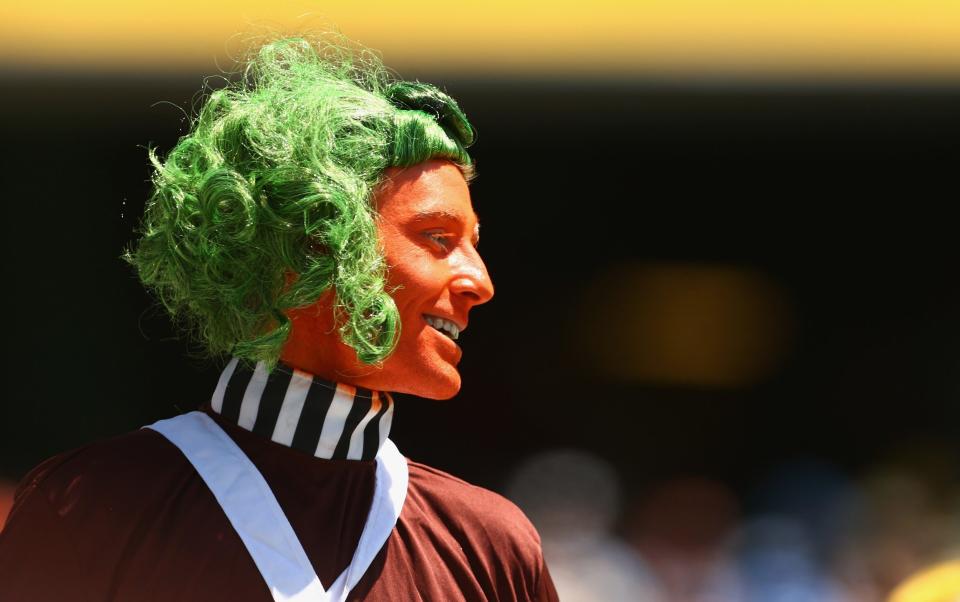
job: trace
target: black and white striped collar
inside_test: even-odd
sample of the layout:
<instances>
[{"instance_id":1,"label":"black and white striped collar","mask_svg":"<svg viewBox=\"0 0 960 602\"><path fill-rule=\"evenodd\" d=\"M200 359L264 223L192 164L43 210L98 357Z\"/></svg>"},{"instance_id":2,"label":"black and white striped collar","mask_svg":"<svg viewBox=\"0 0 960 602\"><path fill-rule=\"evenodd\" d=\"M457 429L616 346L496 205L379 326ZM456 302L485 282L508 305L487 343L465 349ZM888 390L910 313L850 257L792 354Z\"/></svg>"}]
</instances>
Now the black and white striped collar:
<instances>
[{"instance_id":1,"label":"black and white striped collar","mask_svg":"<svg viewBox=\"0 0 960 602\"><path fill-rule=\"evenodd\" d=\"M302 371L278 364L269 375L263 363L258 363L253 371L234 357L227 365L221 375L211 402L212 411L245 429L279 443L324 459L373 460L389 433L394 407L390 394L326 381Z\"/></svg>"}]
</instances>

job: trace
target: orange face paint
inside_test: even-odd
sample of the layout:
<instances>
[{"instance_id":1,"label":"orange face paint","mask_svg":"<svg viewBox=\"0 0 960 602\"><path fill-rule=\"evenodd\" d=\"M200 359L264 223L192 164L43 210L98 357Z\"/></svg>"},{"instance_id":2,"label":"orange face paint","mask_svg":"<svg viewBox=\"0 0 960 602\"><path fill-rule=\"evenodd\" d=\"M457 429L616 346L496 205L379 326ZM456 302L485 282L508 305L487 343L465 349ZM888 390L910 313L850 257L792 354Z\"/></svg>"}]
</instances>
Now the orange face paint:
<instances>
[{"instance_id":1,"label":"orange face paint","mask_svg":"<svg viewBox=\"0 0 960 602\"><path fill-rule=\"evenodd\" d=\"M388 265L388 289L398 308L401 320L400 336L395 351L378 367L361 364L354 351L339 340L333 317L333 293L325 295L313 306L291 311L292 331L280 358L287 364L328 379L373 389L414 394L425 398L446 399L459 392L460 378L457 366L463 352L451 336L467 327L469 310L493 297L493 285L476 247L478 240L478 220L473 210L468 187L459 169L448 161L432 160L407 168L389 168L386 173L385 183L374 199L379 215L378 232Z\"/></svg>"}]
</instances>

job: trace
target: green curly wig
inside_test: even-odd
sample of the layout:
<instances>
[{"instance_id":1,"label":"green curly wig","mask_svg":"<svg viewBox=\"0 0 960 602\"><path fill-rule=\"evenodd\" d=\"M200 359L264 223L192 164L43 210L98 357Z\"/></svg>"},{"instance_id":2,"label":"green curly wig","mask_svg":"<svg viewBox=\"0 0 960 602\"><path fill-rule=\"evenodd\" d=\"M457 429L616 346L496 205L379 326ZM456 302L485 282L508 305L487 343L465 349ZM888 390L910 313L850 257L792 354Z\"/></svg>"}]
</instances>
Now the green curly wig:
<instances>
[{"instance_id":1,"label":"green curly wig","mask_svg":"<svg viewBox=\"0 0 960 602\"><path fill-rule=\"evenodd\" d=\"M433 158L450 159L468 173L472 162L465 149L473 142L473 129L454 100L430 84L394 80L371 52L299 38L271 42L252 54L239 81L209 94L185 135L162 161L151 149L153 191L146 206L139 239L124 256L178 324L197 339L211 356L229 355L274 366L291 329L286 310L311 305L332 286L335 291L339 334L364 363L376 364L392 353L400 328L398 312L385 287L387 267L378 241L372 196L386 168L410 166Z\"/></svg>"}]
</instances>

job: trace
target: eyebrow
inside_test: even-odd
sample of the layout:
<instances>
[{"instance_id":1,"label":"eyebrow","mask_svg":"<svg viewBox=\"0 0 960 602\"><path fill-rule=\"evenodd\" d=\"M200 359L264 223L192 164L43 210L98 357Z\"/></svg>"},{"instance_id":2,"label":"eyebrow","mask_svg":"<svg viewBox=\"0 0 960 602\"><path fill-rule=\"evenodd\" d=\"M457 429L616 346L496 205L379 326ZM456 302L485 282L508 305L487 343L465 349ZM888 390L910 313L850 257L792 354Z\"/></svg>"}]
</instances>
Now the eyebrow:
<instances>
[{"instance_id":1,"label":"eyebrow","mask_svg":"<svg viewBox=\"0 0 960 602\"><path fill-rule=\"evenodd\" d=\"M430 210L418 212L413 216L413 221L426 221L432 219L459 220L463 217L461 214L445 210ZM479 216L474 212L473 217L476 222L479 223Z\"/></svg>"}]
</instances>

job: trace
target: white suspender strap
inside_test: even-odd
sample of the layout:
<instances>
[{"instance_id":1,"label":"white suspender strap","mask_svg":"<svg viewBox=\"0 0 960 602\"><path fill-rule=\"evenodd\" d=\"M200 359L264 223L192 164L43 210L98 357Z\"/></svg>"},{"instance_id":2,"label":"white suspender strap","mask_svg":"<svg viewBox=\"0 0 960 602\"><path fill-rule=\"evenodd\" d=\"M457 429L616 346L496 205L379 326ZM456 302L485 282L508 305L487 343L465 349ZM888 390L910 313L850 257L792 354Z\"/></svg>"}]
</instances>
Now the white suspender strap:
<instances>
[{"instance_id":1,"label":"white suspender strap","mask_svg":"<svg viewBox=\"0 0 960 602\"><path fill-rule=\"evenodd\" d=\"M361 578L389 536L398 519L406 494L409 475L406 461L389 439L385 442L377 456L375 492L369 515L351 564L338 578L328 591L324 590L294 531L260 472L226 433L204 412L191 412L148 426L164 436L181 450L210 489L244 544L265 581L275 602L341 602Z\"/></svg>"},{"instance_id":2,"label":"white suspender strap","mask_svg":"<svg viewBox=\"0 0 960 602\"><path fill-rule=\"evenodd\" d=\"M366 523L350 566L345 570L341 577L346 579L346 586L343 598L360 580L385 543L397 522L407 494L409 474L407 462L390 439L385 439L376 457L376 484L373 499Z\"/></svg>"}]
</instances>

